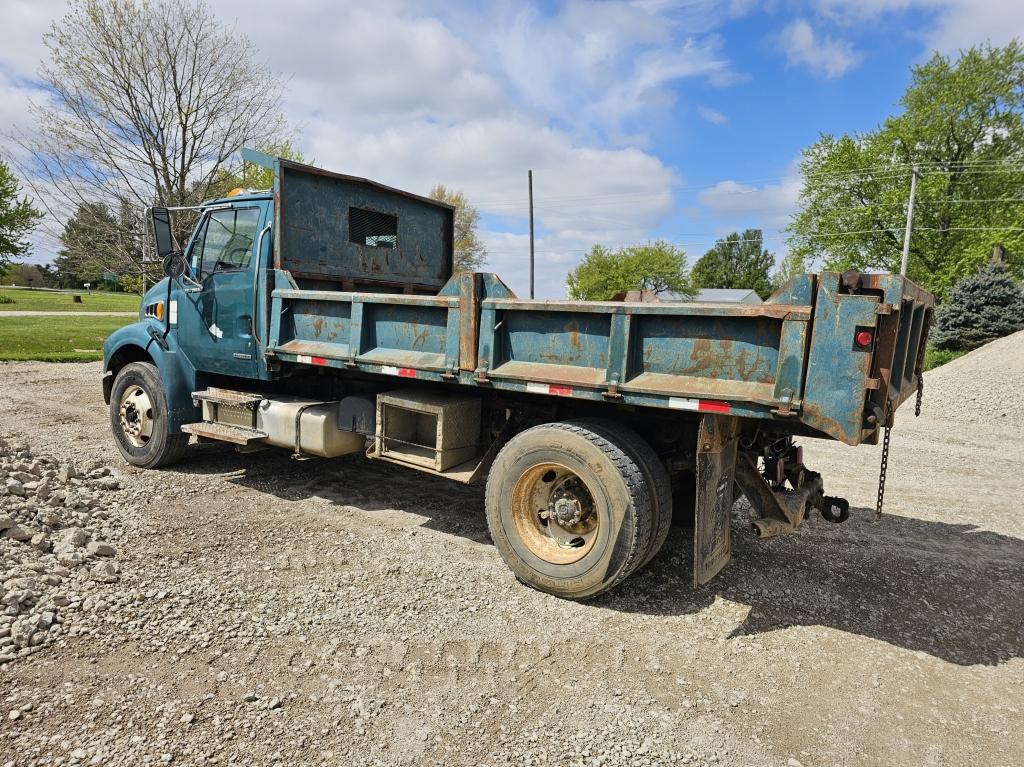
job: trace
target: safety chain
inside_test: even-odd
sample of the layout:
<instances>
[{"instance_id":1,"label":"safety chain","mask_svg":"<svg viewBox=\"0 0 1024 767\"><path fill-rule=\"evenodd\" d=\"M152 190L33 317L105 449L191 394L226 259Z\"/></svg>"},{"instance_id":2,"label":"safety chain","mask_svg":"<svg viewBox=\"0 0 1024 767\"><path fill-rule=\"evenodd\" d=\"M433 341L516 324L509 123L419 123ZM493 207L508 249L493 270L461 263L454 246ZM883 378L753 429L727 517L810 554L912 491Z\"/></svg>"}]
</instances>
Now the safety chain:
<instances>
[{"instance_id":1,"label":"safety chain","mask_svg":"<svg viewBox=\"0 0 1024 767\"><path fill-rule=\"evenodd\" d=\"M879 482L875 516L875 521L879 520L882 514L886 478L890 438L891 425L887 422L884 428L884 432L881 459Z\"/></svg>"},{"instance_id":2,"label":"safety chain","mask_svg":"<svg viewBox=\"0 0 1024 767\"><path fill-rule=\"evenodd\" d=\"M933 318L933 310L928 310L925 315L923 326L923 330L915 368L917 376L917 391L915 409L915 417L920 417L924 388L923 369L924 358L926 351L927 340L932 322Z\"/></svg>"}]
</instances>

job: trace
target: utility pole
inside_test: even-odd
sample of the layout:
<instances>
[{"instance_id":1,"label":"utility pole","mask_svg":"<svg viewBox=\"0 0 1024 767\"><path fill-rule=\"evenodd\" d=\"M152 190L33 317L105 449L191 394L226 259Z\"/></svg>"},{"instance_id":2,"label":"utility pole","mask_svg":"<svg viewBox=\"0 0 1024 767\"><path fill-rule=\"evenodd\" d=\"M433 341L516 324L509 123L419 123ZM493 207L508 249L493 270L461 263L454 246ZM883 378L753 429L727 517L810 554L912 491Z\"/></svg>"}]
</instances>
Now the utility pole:
<instances>
[{"instance_id":1,"label":"utility pole","mask_svg":"<svg viewBox=\"0 0 1024 767\"><path fill-rule=\"evenodd\" d=\"M915 164L912 168L912 173L910 193L907 214L907 219L904 238L900 274L906 276L908 267L911 232L913 223L913 215L918 175L918 169Z\"/></svg>"},{"instance_id":2,"label":"utility pole","mask_svg":"<svg viewBox=\"0 0 1024 767\"><path fill-rule=\"evenodd\" d=\"M530 299L534 299L535 295L534 280L534 222L532 168L528 173L529 211L529 233L530 241L529 256L529 295Z\"/></svg>"}]
</instances>

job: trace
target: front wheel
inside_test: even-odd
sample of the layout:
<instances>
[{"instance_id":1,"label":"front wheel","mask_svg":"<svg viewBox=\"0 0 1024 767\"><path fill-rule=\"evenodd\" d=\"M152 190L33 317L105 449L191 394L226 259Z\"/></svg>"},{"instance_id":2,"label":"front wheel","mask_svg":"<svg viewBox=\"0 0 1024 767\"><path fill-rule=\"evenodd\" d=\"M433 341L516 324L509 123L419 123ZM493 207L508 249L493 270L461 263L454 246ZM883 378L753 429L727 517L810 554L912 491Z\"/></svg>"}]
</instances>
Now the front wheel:
<instances>
[{"instance_id":1,"label":"front wheel","mask_svg":"<svg viewBox=\"0 0 1024 767\"><path fill-rule=\"evenodd\" d=\"M168 434L168 408L157 368L152 363L136 362L127 365L118 372L111 391L110 404L111 427L119 451L130 464L143 468L156 468L180 461L188 445L189 434Z\"/></svg>"},{"instance_id":2,"label":"front wheel","mask_svg":"<svg viewBox=\"0 0 1024 767\"><path fill-rule=\"evenodd\" d=\"M485 507L490 534L500 555L520 580L536 589L564 598L583 599L608 591L645 562L655 536L653 502L644 472L628 442L617 435L614 425L588 421L543 424L524 431L508 442L497 456L488 476Z\"/></svg>"}]
</instances>

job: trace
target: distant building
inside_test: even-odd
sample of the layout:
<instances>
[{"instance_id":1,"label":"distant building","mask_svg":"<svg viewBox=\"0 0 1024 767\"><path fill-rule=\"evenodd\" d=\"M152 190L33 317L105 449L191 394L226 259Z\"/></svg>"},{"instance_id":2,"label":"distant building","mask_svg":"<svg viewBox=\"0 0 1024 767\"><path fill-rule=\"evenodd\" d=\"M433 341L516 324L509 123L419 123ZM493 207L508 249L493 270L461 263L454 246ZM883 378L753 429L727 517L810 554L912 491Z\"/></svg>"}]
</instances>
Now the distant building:
<instances>
[{"instance_id":1,"label":"distant building","mask_svg":"<svg viewBox=\"0 0 1024 767\"><path fill-rule=\"evenodd\" d=\"M700 289L694 298L687 299L671 293L665 293L659 298L663 301L690 301L704 303L734 303L757 304L764 303L755 290L749 289Z\"/></svg>"}]
</instances>

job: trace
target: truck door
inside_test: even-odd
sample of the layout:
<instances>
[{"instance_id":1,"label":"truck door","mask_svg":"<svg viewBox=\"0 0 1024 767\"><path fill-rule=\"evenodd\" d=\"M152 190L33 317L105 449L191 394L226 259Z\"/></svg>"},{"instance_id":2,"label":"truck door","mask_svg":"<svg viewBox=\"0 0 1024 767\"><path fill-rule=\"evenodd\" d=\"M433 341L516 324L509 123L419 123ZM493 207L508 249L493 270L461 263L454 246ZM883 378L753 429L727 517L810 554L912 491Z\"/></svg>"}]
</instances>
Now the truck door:
<instances>
[{"instance_id":1,"label":"truck door","mask_svg":"<svg viewBox=\"0 0 1024 767\"><path fill-rule=\"evenodd\" d=\"M190 244L189 260L201 287L182 291L177 304L179 345L197 370L239 377L257 377L256 345L253 337L254 285L254 270L259 268L259 259L254 257L259 229L266 207L257 202L241 202L229 207L208 211L198 226Z\"/></svg>"}]
</instances>

